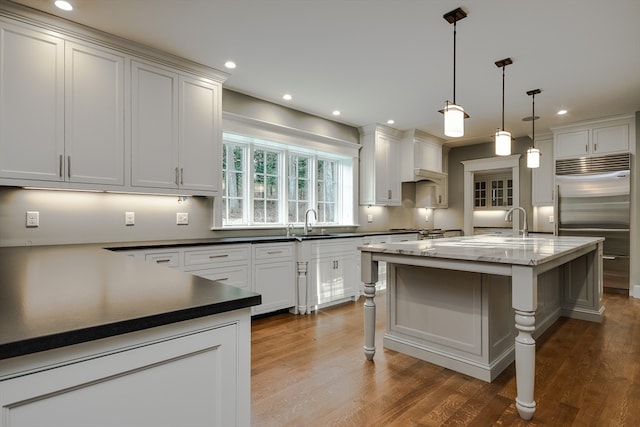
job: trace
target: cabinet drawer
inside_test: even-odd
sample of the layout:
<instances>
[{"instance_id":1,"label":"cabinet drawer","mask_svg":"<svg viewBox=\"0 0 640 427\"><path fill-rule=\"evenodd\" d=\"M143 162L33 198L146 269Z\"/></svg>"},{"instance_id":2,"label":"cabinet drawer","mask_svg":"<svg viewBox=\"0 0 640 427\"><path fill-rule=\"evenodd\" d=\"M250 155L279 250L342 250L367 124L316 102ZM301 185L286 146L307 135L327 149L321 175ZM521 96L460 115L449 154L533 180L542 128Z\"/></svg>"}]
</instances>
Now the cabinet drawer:
<instances>
[{"instance_id":1,"label":"cabinet drawer","mask_svg":"<svg viewBox=\"0 0 640 427\"><path fill-rule=\"evenodd\" d=\"M292 244L288 243L282 244L258 244L254 246L254 260L258 261L263 260L269 260L275 258L281 258L294 259L294 248Z\"/></svg>"},{"instance_id":2,"label":"cabinet drawer","mask_svg":"<svg viewBox=\"0 0 640 427\"><path fill-rule=\"evenodd\" d=\"M247 265L238 265L236 266L222 267L188 271L187 272L193 275L216 281L221 283L248 290L250 288L249 273L249 269Z\"/></svg>"},{"instance_id":3,"label":"cabinet drawer","mask_svg":"<svg viewBox=\"0 0 640 427\"><path fill-rule=\"evenodd\" d=\"M184 266L205 265L215 265L234 262L248 262L250 256L249 249L249 245L223 245L200 250L188 250L184 252L185 257Z\"/></svg>"},{"instance_id":4,"label":"cabinet drawer","mask_svg":"<svg viewBox=\"0 0 640 427\"><path fill-rule=\"evenodd\" d=\"M179 252L163 252L161 253L149 253L145 254L145 259L146 261L169 267L180 267L180 256Z\"/></svg>"},{"instance_id":5,"label":"cabinet drawer","mask_svg":"<svg viewBox=\"0 0 640 427\"><path fill-rule=\"evenodd\" d=\"M335 254L350 253L357 251L357 240L347 239L340 239L338 240L327 241L315 243L312 246L312 256L316 257L329 256L334 256Z\"/></svg>"}]
</instances>

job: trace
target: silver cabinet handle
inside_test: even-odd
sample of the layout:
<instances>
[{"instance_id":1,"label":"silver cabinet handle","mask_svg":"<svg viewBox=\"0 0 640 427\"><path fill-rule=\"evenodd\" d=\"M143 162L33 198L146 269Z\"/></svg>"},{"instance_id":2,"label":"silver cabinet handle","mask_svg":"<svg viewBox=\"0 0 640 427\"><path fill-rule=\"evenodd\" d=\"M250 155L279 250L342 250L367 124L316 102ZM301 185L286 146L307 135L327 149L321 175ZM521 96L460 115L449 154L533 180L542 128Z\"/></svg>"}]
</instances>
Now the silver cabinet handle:
<instances>
[{"instance_id":1,"label":"silver cabinet handle","mask_svg":"<svg viewBox=\"0 0 640 427\"><path fill-rule=\"evenodd\" d=\"M67 172L68 178L71 178L71 165L70 154L67 158Z\"/></svg>"},{"instance_id":2,"label":"silver cabinet handle","mask_svg":"<svg viewBox=\"0 0 640 427\"><path fill-rule=\"evenodd\" d=\"M277 250L279 251L268 251L267 253L270 255L283 253L283 251L281 250Z\"/></svg>"},{"instance_id":3,"label":"silver cabinet handle","mask_svg":"<svg viewBox=\"0 0 640 427\"><path fill-rule=\"evenodd\" d=\"M184 175L183 168L180 168L180 184L182 187L183 183L183 177Z\"/></svg>"},{"instance_id":4,"label":"silver cabinet handle","mask_svg":"<svg viewBox=\"0 0 640 427\"><path fill-rule=\"evenodd\" d=\"M218 255L209 255L209 259L222 258L230 256L227 254L220 254Z\"/></svg>"},{"instance_id":5,"label":"silver cabinet handle","mask_svg":"<svg viewBox=\"0 0 640 427\"><path fill-rule=\"evenodd\" d=\"M177 166L175 169L175 183L177 187L179 184L179 170Z\"/></svg>"},{"instance_id":6,"label":"silver cabinet handle","mask_svg":"<svg viewBox=\"0 0 640 427\"><path fill-rule=\"evenodd\" d=\"M62 178L63 176L63 156L61 153L59 156L59 177Z\"/></svg>"},{"instance_id":7,"label":"silver cabinet handle","mask_svg":"<svg viewBox=\"0 0 640 427\"><path fill-rule=\"evenodd\" d=\"M597 143L594 143L593 151L596 152L597 152Z\"/></svg>"},{"instance_id":8,"label":"silver cabinet handle","mask_svg":"<svg viewBox=\"0 0 640 427\"><path fill-rule=\"evenodd\" d=\"M158 259L157 258L156 263L160 264L161 263L167 263L171 261L171 259Z\"/></svg>"},{"instance_id":9,"label":"silver cabinet handle","mask_svg":"<svg viewBox=\"0 0 640 427\"><path fill-rule=\"evenodd\" d=\"M614 256L609 256L603 255L602 259L603 258L605 260L614 260L617 258Z\"/></svg>"}]
</instances>

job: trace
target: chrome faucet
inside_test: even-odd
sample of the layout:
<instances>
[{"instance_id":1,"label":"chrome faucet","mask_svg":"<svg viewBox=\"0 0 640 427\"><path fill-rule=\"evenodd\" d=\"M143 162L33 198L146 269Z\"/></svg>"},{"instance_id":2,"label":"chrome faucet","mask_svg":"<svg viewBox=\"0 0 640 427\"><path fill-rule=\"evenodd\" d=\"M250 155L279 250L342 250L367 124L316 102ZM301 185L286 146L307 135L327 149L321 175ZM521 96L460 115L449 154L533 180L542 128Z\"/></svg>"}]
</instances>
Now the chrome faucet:
<instances>
[{"instance_id":1,"label":"chrome faucet","mask_svg":"<svg viewBox=\"0 0 640 427\"><path fill-rule=\"evenodd\" d=\"M522 233L522 237L527 237L528 233L527 222L527 215L525 209L521 207L511 207L506 213L504 219L506 221L512 221L512 213L514 210L518 210L522 211L523 215L523 228L518 232Z\"/></svg>"},{"instance_id":2,"label":"chrome faucet","mask_svg":"<svg viewBox=\"0 0 640 427\"><path fill-rule=\"evenodd\" d=\"M305 217L304 228L304 235L308 235L308 232L312 231L312 226L310 222L309 221L308 215L311 211L313 213L316 221L317 221L317 212L314 208L310 208L305 211L304 219Z\"/></svg>"}]
</instances>

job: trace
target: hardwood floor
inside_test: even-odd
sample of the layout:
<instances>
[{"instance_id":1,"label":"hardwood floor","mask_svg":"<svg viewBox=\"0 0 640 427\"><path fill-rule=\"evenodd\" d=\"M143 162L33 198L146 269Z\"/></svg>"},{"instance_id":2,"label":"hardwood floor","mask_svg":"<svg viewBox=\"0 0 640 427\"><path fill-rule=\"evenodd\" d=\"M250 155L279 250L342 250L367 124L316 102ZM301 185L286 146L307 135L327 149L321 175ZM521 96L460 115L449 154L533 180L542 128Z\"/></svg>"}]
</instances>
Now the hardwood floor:
<instances>
[{"instance_id":1,"label":"hardwood floor","mask_svg":"<svg viewBox=\"0 0 640 427\"><path fill-rule=\"evenodd\" d=\"M325 309L308 316L281 314L254 320L252 324L252 425L256 427L283 426L582 426L640 426L640 300L617 294L605 294L605 319L602 324L562 318L537 340L536 367L536 393L537 411L532 421L526 422L520 419L515 408L515 371L513 362L494 382L489 383L383 348L382 337L385 327L385 297L384 293L376 298L378 308L376 342L377 353L373 362L368 362L363 355L363 300Z\"/></svg>"}]
</instances>

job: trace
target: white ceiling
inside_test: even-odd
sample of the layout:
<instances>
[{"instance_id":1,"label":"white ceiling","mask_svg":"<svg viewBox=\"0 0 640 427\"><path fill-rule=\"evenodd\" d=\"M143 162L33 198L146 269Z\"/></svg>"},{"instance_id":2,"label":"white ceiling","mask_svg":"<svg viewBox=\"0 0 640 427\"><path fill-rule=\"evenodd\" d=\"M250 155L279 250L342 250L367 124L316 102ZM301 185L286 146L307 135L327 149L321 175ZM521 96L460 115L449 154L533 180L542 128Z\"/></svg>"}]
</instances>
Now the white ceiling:
<instances>
[{"instance_id":1,"label":"white ceiling","mask_svg":"<svg viewBox=\"0 0 640 427\"><path fill-rule=\"evenodd\" d=\"M540 88L543 92L536 96L536 135L564 123L640 111L640 0L296 0L70 0L76 9L65 13L52 6L53 0L19 0L15 1L231 73L224 87L356 127L394 119L397 130L416 128L448 140L452 145L490 141L501 120L502 72L494 62L510 56L514 63L506 67L505 126L516 137L531 134L531 123L521 119L531 115L531 98L525 91ZM440 110L453 94L453 27L442 15L460 6L469 14L457 24L457 67L456 100L471 117L465 123L465 136L460 139L444 138ZM226 71L223 64L230 58L238 64L236 70ZM561 118L554 113L564 107L570 112ZM337 120L330 113L337 108L343 113ZM292 101L281 100L284 93L292 93Z\"/></svg>"}]
</instances>

